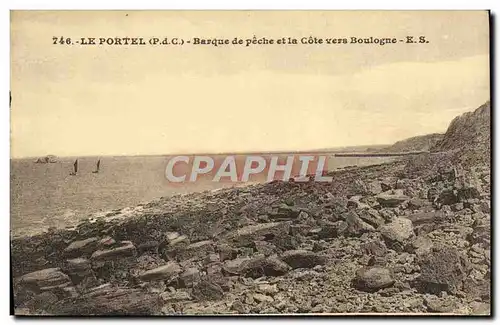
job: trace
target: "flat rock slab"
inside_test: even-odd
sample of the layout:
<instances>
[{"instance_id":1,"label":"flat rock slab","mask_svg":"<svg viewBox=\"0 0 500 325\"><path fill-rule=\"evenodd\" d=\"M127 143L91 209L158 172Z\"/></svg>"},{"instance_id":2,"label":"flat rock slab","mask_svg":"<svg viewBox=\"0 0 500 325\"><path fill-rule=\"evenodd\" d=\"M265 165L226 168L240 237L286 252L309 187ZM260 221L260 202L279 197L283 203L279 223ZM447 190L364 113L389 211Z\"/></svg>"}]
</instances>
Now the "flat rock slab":
<instances>
[{"instance_id":1,"label":"flat rock slab","mask_svg":"<svg viewBox=\"0 0 500 325\"><path fill-rule=\"evenodd\" d=\"M77 258L75 259L71 259L67 260L63 269L65 272L71 276L73 283L80 283L79 278L83 278L92 274L92 269L91 264L89 260L84 258Z\"/></svg>"},{"instance_id":2,"label":"flat rock slab","mask_svg":"<svg viewBox=\"0 0 500 325\"><path fill-rule=\"evenodd\" d=\"M383 217L379 215L377 211L373 209L368 209L370 210L362 210L358 212L358 216L365 222L372 226L372 227L377 228L385 223L385 221Z\"/></svg>"},{"instance_id":3,"label":"flat rock slab","mask_svg":"<svg viewBox=\"0 0 500 325\"><path fill-rule=\"evenodd\" d=\"M84 258L76 258L74 259L69 259L66 261L67 267L65 267L69 270L74 271L78 271L87 270L91 268L91 265L89 260Z\"/></svg>"},{"instance_id":4,"label":"flat rock slab","mask_svg":"<svg viewBox=\"0 0 500 325\"><path fill-rule=\"evenodd\" d=\"M444 213L440 211L432 211L430 212L420 212L412 214L408 216L408 219L411 220L414 226L419 226L419 225L436 223L437 222L441 222L444 217Z\"/></svg>"},{"instance_id":5,"label":"flat rock slab","mask_svg":"<svg viewBox=\"0 0 500 325\"><path fill-rule=\"evenodd\" d=\"M175 252L170 252L169 255L174 256L179 260L184 260L194 258L201 258L205 257L211 253L215 251L215 244L212 240L202 241L193 243L183 248L175 249Z\"/></svg>"},{"instance_id":6,"label":"flat rock slab","mask_svg":"<svg viewBox=\"0 0 500 325\"><path fill-rule=\"evenodd\" d=\"M97 237L94 237L83 240L75 241L70 244L69 246L64 249L64 254L69 257L78 257L85 254L92 254L97 247L99 243L99 239Z\"/></svg>"},{"instance_id":7,"label":"flat rock slab","mask_svg":"<svg viewBox=\"0 0 500 325\"><path fill-rule=\"evenodd\" d=\"M389 191L381 193L376 196L376 199L381 206L384 207L397 207L404 202L410 199L409 197L405 195L400 191L394 190L396 191Z\"/></svg>"},{"instance_id":8,"label":"flat rock slab","mask_svg":"<svg viewBox=\"0 0 500 325\"><path fill-rule=\"evenodd\" d=\"M282 204L278 207L277 212L271 213L269 214L269 218L276 220L285 220L296 219L299 215L301 211L300 209L294 206L290 206L285 204Z\"/></svg>"},{"instance_id":9,"label":"flat rock slab","mask_svg":"<svg viewBox=\"0 0 500 325\"><path fill-rule=\"evenodd\" d=\"M278 276L283 275L288 272L291 268L288 264L276 258L270 258L260 257L246 261L242 264L240 268L239 273L248 277L257 278L264 276Z\"/></svg>"},{"instance_id":10,"label":"flat rock slab","mask_svg":"<svg viewBox=\"0 0 500 325\"><path fill-rule=\"evenodd\" d=\"M139 275L139 279L143 281L150 281L167 280L172 278L182 272L181 267L175 262L170 261L165 265L147 271Z\"/></svg>"},{"instance_id":11,"label":"flat rock slab","mask_svg":"<svg viewBox=\"0 0 500 325\"><path fill-rule=\"evenodd\" d=\"M108 236L106 236L99 241L98 246L100 248L105 248L110 247L116 244L116 242L112 237Z\"/></svg>"},{"instance_id":12,"label":"flat rock slab","mask_svg":"<svg viewBox=\"0 0 500 325\"><path fill-rule=\"evenodd\" d=\"M184 291L176 291L174 292L165 292L160 295L163 301L167 303L179 302L180 301L192 300L192 298L188 292Z\"/></svg>"},{"instance_id":13,"label":"flat rock slab","mask_svg":"<svg viewBox=\"0 0 500 325\"><path fill-rule=\"evenodd\" d=\"M118 259L125 257L136 256L136 249L132 242L128 241L122 241L120 247L118 247L106 250L98 250L92 254L91 259L95 261L102 261Z\"/></svg>"},{"instance_id":14,"label":"flat rock slab","mask_svg":"<svg viewBox=\"0 0 500 325\"><path fill-rule=\"evenodd\" d=\"M30 288L41 290L48 290L52 288L68 286L71 282L69 276L62 272L60 268L49 268L25 274L18 279L18 283L22 286L26 286Z\"/></svg>"},{"instance_id":15,"label":"flat rock slab","mask_svg":"<svg viewBox=\"0 0 500 325\"><path fill-rule=\"evenodd\" d=\"M149 316L159 314L162 304L161 297L157 294L152 294L146 293L138 289L119 288L109 287L105 287L81 296L75 299L66 299L55 304L51 311L55 315L85 316L89 315L102 316L116 316L120 315L125 316L139 315L144 316Z\"/></svg>"},{"instance_id":16,"label":"flat rock slab","mask_svg":"<svg viewBox=\"0 0 500 325\"><path fill-rule=\"evenodd\" d=\"M167 235L167 241L169 246L172 247L186 245L190 244L189 243L189 238L185 235L174 236L171 232L170 235Z\"/></svg>"},{"instance_id":17,"label":"flat rock slab","mask_svg":"<svg viewBox=\"0 0 500 325\"><path fill-rule=\"evenodd\" d=\"M292 269L301 268L312 268L317 265L322 265L326 263L326 258L313 252L308 251L304 250L292 250L284 252L281 256L280 259L289 265Z\"/></svg>"},{"instance_id":18,"label":"flat rock slab","mask_svg":"<svg viewBox=\"0 0 500 325\"><path fill-rule=\"evenodd\" d=\"M249 245L257 240L265 240L274 238L276 236L287 234L289 229L290 224L287 222L272 222L266 223L246 226L235 231L227 235L226 239L234 242L238 244L239 246L244 245Z\"/></svg>"},{"instance_id":19,"label":"flat rock slab","mask_svg":"<svg viewBox=\"0 0 500 325\"><path fill-rule=\"evenodd\" d=\"M241 273L243 269L243 266L245 266L245 263L249 263L253 259L249 257L242 257L232 260L226 260L222 267L225 272L232 275L237 275ZM260 257L263 258L265 257Z\"/></svg>"}]
</instances>

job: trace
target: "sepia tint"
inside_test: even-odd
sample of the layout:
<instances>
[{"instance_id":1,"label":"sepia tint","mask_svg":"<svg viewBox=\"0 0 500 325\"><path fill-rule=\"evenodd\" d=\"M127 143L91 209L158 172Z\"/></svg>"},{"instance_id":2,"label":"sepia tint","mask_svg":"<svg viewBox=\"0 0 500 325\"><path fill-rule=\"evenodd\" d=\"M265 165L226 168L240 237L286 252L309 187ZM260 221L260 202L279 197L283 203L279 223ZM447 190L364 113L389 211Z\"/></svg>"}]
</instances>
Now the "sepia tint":
<instances>
[{"instance_id":1,"label":"sepia tint","mask_svg":"<svg viewBox=\"0 0 500 325\"><path fill-rule=\"evenodd\" d=\"M491 259L491 193L490 16L488 11L11 11L11 267L14 315L233 315L256 314L291 315L490 315Z\"/></svg>"}]
</instances>

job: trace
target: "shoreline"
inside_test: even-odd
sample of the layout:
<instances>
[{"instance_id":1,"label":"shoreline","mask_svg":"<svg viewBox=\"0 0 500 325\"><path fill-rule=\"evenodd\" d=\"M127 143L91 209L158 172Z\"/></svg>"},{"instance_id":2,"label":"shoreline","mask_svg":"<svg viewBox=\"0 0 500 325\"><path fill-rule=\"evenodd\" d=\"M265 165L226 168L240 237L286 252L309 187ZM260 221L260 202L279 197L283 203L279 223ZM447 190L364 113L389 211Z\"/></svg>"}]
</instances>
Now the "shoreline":
<instances>
[{"instance_id":1,"label":"shoreline","mask_svg":"<svg viewBox=\"0 0 500 325\"><path fill-rule=\"evenodd\" d=\"M140 211L127 215L119 214L81 223L73 229L58 230L11 240L15 298L18 310L30 310L30 314L44 312L64 315L77 313L144 315L224 313L300 313L444 313L475 314L489 310L489 273L483 273L489 266L488 243L490 215L489 170L487 166L470 168L455 164L449 154L425 155L378 165L347 169L328 173L334 177L333 183L303 183L274 181L269 183L183 194L156 200L140 206ZM456 262L442 263L443 258L464 259L477 270L472 284L468 279L471 271L455 270ZM33 300L50 294L54 303L33 305ZM445 285L447 297L433 291L436 282ZM447 186L454 186L464 196L449 197ZM459 183L469 176L479 178L481 183ZM437 199L427 199L433 187L437 189ZM375 276L384 283L376 284L370 277ZM322 295L327 298L316 302L315 297ZM450 279L446 272L459 273Z\"/></svg>"},{"instance_id":2,"label":"shoreline","mask_svg":"<svg viewBox=\"0 0 500 325\"><path fill-rule=\"evenodd\" d=\"M41 229L37 226L28 227L24 227L14 230L11 227L11 239L16 239L26 237L39 235L47 232L49 228L55 228L59 230L62 230L75 227L89 219L103 218L107 215L115 215L121 212L126 214L130 212L129 210L134 210L141 206L143 206L156 201L178 196L215 191L228 188L244 187L259 184L265 184L269 182L263 181L260 182L257 181L253 182L242 183L238 182L230 185L232 183L224 183L219 187L214 189L196 190L189 192L185 192L175 193L174 191L172 195L154 197L153 199L148 199L131 206L125 206L112 209L101 209L101 210L89 213L85 216L75 219L71 216L68 216L68 219L60 221L60 227L50 227L48 226ZM342 166L328 172L330 174L347 170L353 170L393 163L398 160L397 159L384 162L372 162L366 165L351 166L351 165ZM64 216L68 213L79 214L77 210L72 211L57 215L54 217L64 219Z\"/></svg>"}]
</instances>

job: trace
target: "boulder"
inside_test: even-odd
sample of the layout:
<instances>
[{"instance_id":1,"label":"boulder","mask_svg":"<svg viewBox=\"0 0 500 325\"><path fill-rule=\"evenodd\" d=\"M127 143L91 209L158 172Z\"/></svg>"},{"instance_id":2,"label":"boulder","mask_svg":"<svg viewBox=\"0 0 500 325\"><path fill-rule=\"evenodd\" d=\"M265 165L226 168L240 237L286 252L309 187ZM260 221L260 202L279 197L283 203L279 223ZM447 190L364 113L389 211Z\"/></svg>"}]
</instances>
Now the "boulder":
<instances>
[{"instance_id":1,"label":"boulder","mask_svg":"<svg viewBox=\"0 0 500 325\"><path fill-rule=\"evenodd\" d=\"M237 300L231 304L231 310L234 311L239 314L248 314L248 312L246 306L241 301Z\"/></svg>"},{"instance_id":2,"label":"boulder","mask_svg":"<svg viewBox=\"0 0 500 325\"><path fill-rule=\"evenodd\" d=\"M213 282L206 280L202 280L193 287L192 294L195 299L199 301L210 301L219 300L224 297L224 292L222 288L217 284Z\"/></svg>"},{"instance_id":3,"label":"boulder","mask_svg":"<svg viewBox=\"0 0 500 325\"><path fill-rule=\"evenodd\" d=\"M395 220L388 224L381 226L379 230L382 236L385 240L387 245L391 247L397 246L402 249L414 235L413 226L411 220L401 217L395 218Z\"/></svg>"},{"instance_id":4,"label":"boulder","mask_svg":"<svg viewBox=\"0 0 500 325\"><path fill-rule=\"evenodd\" d=\"M354 280L356 288L363 291L372 292L385 288L389 287L393 285L395 281L394 281L392 272L388 268L374 267L370 267L368 268L364 268L358 271Z\"/></svg>"},{"instance_id":5,"label":"boulder","mask_svg":"<svg viewBox=\"0 0 500 325\"><path fill-rule=\"evenodd\" d=\"M431 252L421 258L418 263L420 267L420 277L417 279L420 284L420 289L424 292L438 294L444 291L454 294L462 289L463 283L466 278L468 273L469 263L466 256L455 248L441 245L433 248Z\"/></svg>"}]
</instances>

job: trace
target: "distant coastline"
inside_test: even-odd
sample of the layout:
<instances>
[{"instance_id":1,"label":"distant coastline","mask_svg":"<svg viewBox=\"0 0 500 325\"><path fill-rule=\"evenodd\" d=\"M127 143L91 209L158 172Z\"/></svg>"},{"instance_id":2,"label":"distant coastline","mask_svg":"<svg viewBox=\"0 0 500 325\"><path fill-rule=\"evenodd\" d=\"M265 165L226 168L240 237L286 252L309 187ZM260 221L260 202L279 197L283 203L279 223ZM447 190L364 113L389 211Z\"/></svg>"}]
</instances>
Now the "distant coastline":
<instances>
[{"instance_id":1,"label":"distant coastline","mask_svg":"<svg viewBox=\"0 0 500 325\"><path fill-rule=\"evenodd\" d=\"M53 155L59 159L73 159L81 157L84 158L107 157L113 158L114 157L120 158L125 157L163 157L183 155L232 155L273 154L292 154L315 153L328 153L351 152L363 152L381 149L390 145L360 145L358 146L348 146L329 148L320 148L305 150L279 150L245 151L223 152L193 152L189 151L159 154L116 154L108 155L104 154L76 155L67 156L61 155ZM16 160L35 159L41 156L24 156L22 157L11 157L10 160Z\"/></svg>"}]
</instances>

